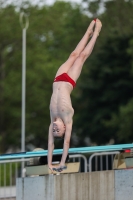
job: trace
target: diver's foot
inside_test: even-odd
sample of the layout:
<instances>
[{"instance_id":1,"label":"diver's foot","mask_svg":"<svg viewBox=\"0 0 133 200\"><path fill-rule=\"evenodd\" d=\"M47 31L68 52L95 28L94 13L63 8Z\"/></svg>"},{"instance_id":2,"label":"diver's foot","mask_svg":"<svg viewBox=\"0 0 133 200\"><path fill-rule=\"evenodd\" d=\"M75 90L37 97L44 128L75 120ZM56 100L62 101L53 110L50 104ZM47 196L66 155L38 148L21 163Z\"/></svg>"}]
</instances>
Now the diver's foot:
<instances>
[{"instance_id":1,"label":"diver's foot","mask_svg":"<svg viewBox=\"0 0 133 200\"><path fill-rule=\"evenodd\" d=\"M99 36L100 30L101 32L102 25L101 21L98 19L96 19L96 21L94 33L97 33Z\"/></svg>"},{"instance_id":2,"label":"diver's foot","mask_svg":"<svg viewBox=\"0 0 133 200\"><path fill-rule=\"evenodd\" d=\"M89 26L88 29L89 37L92 37L94 31L93 31L96 23L96 19L92 20L92 21Z\"/></svg>"}]
</instances>

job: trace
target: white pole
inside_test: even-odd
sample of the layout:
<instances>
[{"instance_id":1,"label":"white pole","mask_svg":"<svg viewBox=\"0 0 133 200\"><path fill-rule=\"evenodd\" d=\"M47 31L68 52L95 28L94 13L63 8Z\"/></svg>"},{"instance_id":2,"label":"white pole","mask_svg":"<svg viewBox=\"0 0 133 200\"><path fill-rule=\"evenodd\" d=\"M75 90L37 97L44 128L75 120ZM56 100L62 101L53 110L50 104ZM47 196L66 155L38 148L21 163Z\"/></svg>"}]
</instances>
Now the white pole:
<instances>
[{"instance_id":1,"label":"white pole","mask_svg":"<svg viewBox=\"0 0 133 200\"><path fill-rule=\"evenodd\" d=\"M26 119L25 121L26 105L26 28L23 28L22 33L22 109L21 124L21 152L24 152L25 150L25 123Z\"/></svg>"},{"instance_id":2,"label":"white pole","mask_svg":"<svg viewBox=\"0 0 133 200\"><path fill-rule=\"evenodd\" d=\"M22 29L22 106L21 123L21 152L24 152L25 150L25 123L26 119L25 121L26 105L26 31L28 27L29 23L27 15L25 13L21 13L20 16L20 22ZM21 166L22 177L24 177L23 171L24 167L24 161L23 163L22 161ZM25 17L25 25L23 22L23 17Z\"/></svg>"}]
</instances>

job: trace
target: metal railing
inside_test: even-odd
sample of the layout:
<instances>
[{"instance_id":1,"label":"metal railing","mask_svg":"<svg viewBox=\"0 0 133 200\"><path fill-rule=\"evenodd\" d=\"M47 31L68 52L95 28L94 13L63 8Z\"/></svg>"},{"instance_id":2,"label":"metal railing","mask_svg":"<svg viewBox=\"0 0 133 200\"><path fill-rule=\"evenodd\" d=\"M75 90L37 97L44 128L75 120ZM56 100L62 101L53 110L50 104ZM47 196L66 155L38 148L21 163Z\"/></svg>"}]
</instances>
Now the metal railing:
<instances>
[{"instance_id":1,"label":"metal railing","mask_svg":"<svg viewBox=\"0 0 133 200\"><path fill-rule=\"evenodd\" d=\"M74 163L76 157L77 158L78 158L79 163L80 161L80 167L81 165L81 157L83 159L84 163L84 172L87 172L87 159L84 155L80 154L77 154L73 155L69 155L69 158L72 158ZM81 172L81 167L80 170Z\"/></svg>"},{"instance_id":2,"label":"metal railing","mask_svg":"<svg viewBox=\"0 0 133 200\"><path fill-rule=\"evenodd\" d=\"M105 170L109 170L108 163L108 159L109 161L108 156L111 155L111 164L113 167L113 156L120 153L119 151L115 151L113 152L109 152L95 153L90 156L88 161L89 165L89 172L93 171L92 170L92 159L95 158L95 167L94 171L102 171L103 169L103 156L106 156L105 161L105 165L104 163L105 169ZM96 158L100 157L100 161L98 164L98 159ZM100 170L97 169L98 165L100 165Z\"/></svg>"},{"instance_id":3,"label":"metal railing","mask_svg":"<svg viewBox=\"0 0 133 200\"><path fill-rule=\"evenodd\" d=\"M19 177L25 177L25 168L22 169L21 167L21 163L24 163L25 166L25 162L29 161L31 159L27 158L29 159L20 159L8 160L4 160L0 161L0 200L6 200L10 199L11 200L15 200L16 198L16 179ZM82 159L84 163L83 164L84 168L83 171L86 172L87 172L87 159L84 155L80 154L75 154L77 155L69 155L69 158L74 162L76 158L81 163Z\"/></svg>"},{"instance_id":4,"label":"metal railing","mask_svg":"<svg viewBox=\"0 0 133 200\"><path fill-rule=\"evenodd\" d=\"M24 163L30 160L30 158L26 159L22 159L6 160L0 161L0 200L8 200L6 199L15 200L16 198L16 178L21 177L25 177L25 169L24 167L22 171L21 164L23 161ZM69 155L69 157L70 161L74 162L76 161L80 162L80 166L82 166L82 171L80 167L79 173L80 171L85 172L90 171L88 172L95 171L110 170L109 167L109 162L112 167L114 158L115 155L121 153L118 151L114 151L112 152L105 152L95 153L90 156L89 159L84 156L85 155L79 154ZM88 163L87 164L87 159L88 159ZM104 160L104 164L103 161L103 159Z\"/></svg>"},{"instance_id":5,"label":"metal railing","mask_svg":"<svg viewBox=\"0 0 133 200\"><path fill-rule=\"evenodd\" d=\"M6 199L15 200L16 198L16 178L21 177L21 163L24 162L28 161L30 159L18 159L14 160L6 160L0 161L0 199L3 200L3 199L6 200Z\"/></svg>"}]
</instances>

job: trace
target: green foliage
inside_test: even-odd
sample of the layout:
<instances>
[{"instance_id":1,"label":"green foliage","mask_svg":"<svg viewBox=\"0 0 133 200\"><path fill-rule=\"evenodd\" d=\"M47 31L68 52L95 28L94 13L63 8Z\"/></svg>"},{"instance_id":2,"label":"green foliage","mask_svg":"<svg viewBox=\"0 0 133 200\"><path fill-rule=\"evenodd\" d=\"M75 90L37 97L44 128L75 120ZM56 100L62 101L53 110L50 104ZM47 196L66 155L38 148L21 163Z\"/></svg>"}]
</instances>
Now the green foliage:
<instances>
[{"instance_id":1,"label":"green foliage","mask_svg":"<svg viewBox=\"0 0 133 200\"><path fill-rule=\"evenodd\" d=\"M106 12L100 17L103 23L103 27L97 43L93 53L84 66L87 69L84 69L79 82L79 86L81 90L81 95L77 99L74 104L77 111L81 115L77 115L75 124L76 124L75 130L80 139L82 136L90 137L92 141L98 144L104 144L108 142L111 138L115 139L115 143L126 142L130 142L133 137L131 133L131 128L129 133L130 137L124 136L124 132L119 127L119 134L117 134L117 130L120 125L120 121L116 120L117 128L112 125L112 116L117 115L118 111L120 107L126 105L133 96L133 87L132 64L132 29L133 23L131 18L130 18L133 6L131 2L118 1L116 2L110 1L112 2L107 2L106 8ZM123 16L121 21L121 16L124 11L128 9L128 14ZM80 140L80 145L84 145L86 141ZM110 126L106 126L105 120L109 122ZM132 123L132 118L128 119L130 124ZM115 9L119 4L119 11ZM117 18L119 19L119 26L116 24L118 23ZM129 25L127 21L129 17ZM77 106L80 105L80 108ZM121 138L125 138L122 140Z\"/></svg>"},{"instance_id":2,"label":"green foliage","mask_svg":"<svg viewBox=\"0 0 133 200\"><path fill-rule=\"evenodd\" d=\"M15 185L16 179L16 175L18 175L14 173L16 173L16 164L14 163L8 163L4 164L0 164L0 181L1 187L7 185L5 186ZM17 166L18 167L20 167L19 163Z\"/></svg>"},{"instance_id":3,"label":"green foliage","mask_svg":"<svg viewBox=\"0 0 133 200\"><path fill-rule=\"evenodd\" d=\"M132 124L133 118L133 99L131 99L126 105L119 107L119 110L117 114L115 113L113 113L110 121L105 121L105 126L109 127L107 128L112 128L116 129L116 136L120 142L132 142L133 140L133 122Z\"/></svg>"},{"instance_id":4,"label":"green foliage","mask_svg":"<svg viewBox=\"0 0 133 200\"><path fill-rule=\"evenodd\" d=\"M131 142L132 138L132 119L133 77L133 36L132 32L133 28L133 2L121 0L104 2L105 12L102 14L97 14L101 0L88 5L89 9L93 16L98 15L104 25L93 52L89 59L84 63L83 71L72 94L72 100L75 111L74 119L73 134L75 133L78 139L77 144L72 138L72 145L86 145L84 139L89 136L92 141L101 144L105 144L113 137L117 143L122 142ZM82 37L92 19L84 14L80 6L77 5L73 6L69 3L63 2L57 2L51 6L44 6L40 7L31 5L26 2L27 7L23 10L28 14L30 23L27 31L26 74L26 144L32 144L37 147L41 147L47 150L47 145L48 129L50 121L49 112L49 103L52 91L52 83L56 72L58 68L68 57ZM19 13L14 6L0 7L0 18L2 19L0 25L0 36L1 40L0 47L0 151L5 152L9 147L20 148L21 138L21 90L22 58L22 30L19 23ZM125 114L127 119L123 118ZM55 147L58 148L60 144Z\"/></svg>"},{"instance_id":5,"label":"green foliage","mask_svg":"<svg viewBox=\"0 0 133 200\"><path fill-rule=\"evenodd\" d=\"M47 148L47 143L48 129L50 121L49 110L49 103L52 91L52 83L56 72L58 68L68 57L71 52L75 47L78 41L82 36L86 28L86 22L88 26L88 18L82 14L78 6L73 8L69 3L58 2L50 7L45 6L40 8L36 6L35 7L29 5L28 10L30 24L27 33L26 73L26 145L31 143L36 146ZM1 46L1 56L0 71L1 77L0 82L1 88L0 119L1 124L0 127L1 138L0 148L2 152L9 148L9 146L13 146L15 148L20 148L21 136L21 67L22 57L21 53L22 43L22 31L19 22L19 14L12 5L1 10L0 16L3 20L0 26ZM81 22L81 26L79 30L79 20ZM75 36L76 30L79 33Z\"/></svg>"}]
</instances>

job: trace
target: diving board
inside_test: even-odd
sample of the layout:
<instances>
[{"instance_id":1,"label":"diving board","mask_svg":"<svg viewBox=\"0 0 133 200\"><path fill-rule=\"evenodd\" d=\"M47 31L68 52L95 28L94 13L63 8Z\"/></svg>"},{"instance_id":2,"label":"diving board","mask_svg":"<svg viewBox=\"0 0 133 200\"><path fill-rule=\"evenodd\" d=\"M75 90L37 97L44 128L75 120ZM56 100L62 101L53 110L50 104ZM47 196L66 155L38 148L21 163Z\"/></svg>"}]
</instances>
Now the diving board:
<instances>
[{"instance_id":1,"label":"diving board","mask_svg":"<svg viewBox=\"0 0 133 200\"><path fill-rule=\"evenodd\" d=\"M75 154L79 153L81 154L92 153L98 152L115 151L121 151L126 149L130 149L133 148L133 143L129 144L122 144L114 145L98 146L85 147L73 148L69 148L69 149L68 153L71 154ZM7 154L0 155L0 160L15 159L25 158L29 158L43 156L47 156L48 150L44 150L40 151L24 152L17 153ZM61 153L63 153L63 149L56 149L53 151L53 155L63 154Z\"/></svg>"}]
</instances>

